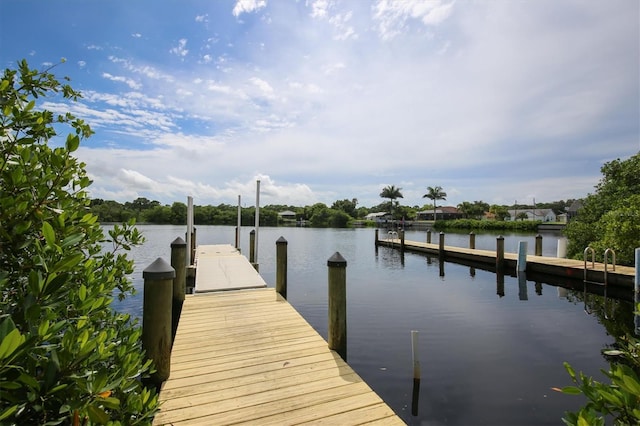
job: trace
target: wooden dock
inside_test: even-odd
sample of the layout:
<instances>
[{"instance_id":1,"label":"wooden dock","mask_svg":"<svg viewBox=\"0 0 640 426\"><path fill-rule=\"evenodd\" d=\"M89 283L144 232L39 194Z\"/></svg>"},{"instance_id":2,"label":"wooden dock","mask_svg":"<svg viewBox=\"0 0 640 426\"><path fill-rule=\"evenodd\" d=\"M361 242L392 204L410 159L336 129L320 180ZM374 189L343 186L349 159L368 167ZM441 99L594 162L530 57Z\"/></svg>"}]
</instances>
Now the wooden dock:
<instances>
[{"instance_id":1,"label":"wooden dock","mask_svg":"<svg viewBox=\"0 0 640 426\"><path fill-rule=\"evenodd\" d=\"M584 261L580 260L543 256L526 255L527 272L543 274L553 276L580 280L584 280ZM495 272L496 258L496 251L464 248L444 245L444 260L466 264ZM608 284L633 289L636 268L616 265L614 270L612 265L608 265L607 278ZM430 254L438 256L440 252L439 244L404 240L404 250ZM587 280L594 283L604 283L605 265L597 262L592 268L592 262L587 262ZM509 273L514 273L518 257L517 253L504 253L504 261ZM399 238L378 239L375 244L401 249L403 243Z\"/></svg>"},{"instance_id":2,"label":"wooden dock","mask_svg":"<svg viewBox=\"0 0 640 426\"><path fill-rule=\"evenodd\" d=\"M155 425L308 424L355 425L360 424L400 425L404 423L370 387L334 351L330 351L326 342L289 303L272 289L255 284L253 268L243 256L236 257L226 246L198 248L196 294L186 295L172 351L170 378L163 384L160 394L161 409L154 419ZM208 290L211 277L228 279L232 289L239 287L232 277L243 277L242 286L261 288L221 291ZM209 277L202 271L211 270Z\"/></svg>"}]
</instances>

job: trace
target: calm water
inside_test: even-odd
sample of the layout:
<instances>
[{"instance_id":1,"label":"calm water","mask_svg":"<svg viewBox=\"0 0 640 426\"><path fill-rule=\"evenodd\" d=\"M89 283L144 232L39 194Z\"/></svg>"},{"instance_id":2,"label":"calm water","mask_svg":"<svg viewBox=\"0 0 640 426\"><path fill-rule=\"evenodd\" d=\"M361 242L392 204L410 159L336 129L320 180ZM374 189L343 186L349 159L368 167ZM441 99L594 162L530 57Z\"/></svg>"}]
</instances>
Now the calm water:
<instances>
[{"instance_id":1,"label":"calm water","mask_svg":"<svg viewBox=\"0 0 640 426\"><path fill-rule=\"evenodd\" d=\"M327 333L327 259L338 250L347 261L348 362L363 378L409 425L527 425L560 424L564 411L578 409L583 402L582 398L557 393L550 389L572 384L561 362L568 361L577 369L601 379L600 369L609 367L600 351L615 342L597 316L585 313L580 291L576 293L545 284L504 277L504 289L499 288L496 274L446 262L441 269L438 262L423 255L406 253L403 259L397 250L374 247L374 230L367 229L260 228L258 254L261 274L271 288L275 282L275 241L282 235L288 242L288 299L313 327L326 339ZM185 227L142 225L140 229L148 239L146 244L132 253L136 263L134 282L141 293L117 305L117 309L141 315L142 270L158 257L170 259L170 243L178 236L184 237ZM199 244L234 244L234 227L198 226L197 239ZM412 404L413 389L410 330L418 330L422 376L417 403ZM505 235L505 251L517 252L518 241L526 240L532 254L535 236ZM615 301L619 323L632 328L631 303ZM543 234L543 255L555 256L558 234ZM476 237L476 248L495 249L495 234L481 234ZM465 234L446 234L446 245L467 247L469 236ZM249 227L242 229L242 251L248 254ZM406 239L424 241L426 232L407 231Z\"/></svg>"}]
</instances>

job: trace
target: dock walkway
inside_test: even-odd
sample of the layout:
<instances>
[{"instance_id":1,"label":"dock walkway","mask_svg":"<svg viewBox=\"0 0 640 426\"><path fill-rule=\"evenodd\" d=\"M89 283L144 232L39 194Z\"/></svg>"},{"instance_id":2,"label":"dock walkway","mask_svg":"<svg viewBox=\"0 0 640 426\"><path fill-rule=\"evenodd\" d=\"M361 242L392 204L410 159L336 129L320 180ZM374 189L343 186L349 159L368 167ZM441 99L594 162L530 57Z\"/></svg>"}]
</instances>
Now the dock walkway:
<instances>
[{"instance_id":1,"label":"dock walkway","mask_svg":"<svg viewBox=\"0 0 640 426\"><path fill-rule=\"evenodd\" d=\"M526 255L527 272L534 272L580 280L584 280L584 261L571 259L542 256ZM486 269L495 270L496 251L464 248L444 245L444 259L462 263L469 262L477 266L487 265ZM633 289L635 272L634 267L616 265L614 270L613 265L608 265L607 280L609 284ZM438 256L440 252L439 244L404 240L404 250L430 254ZM599 283L604 283L605 265L597 262L592 266L592 262L587 262L587 280ZM396 238L378 239L375 244L400 249L402 243L401 239ZM505 264L511 269L515 269L518 254L505 252L504 257Z\"/></svg>"},{"instance_id":2,"label":"dock walkway","mask_svg":"<svg viewBox=\"0 0 640 426\"><path fill-rule=\"evenodd\" d=\"M278 424L335 424L343 425L370 424L399 425L404 423L337 353L328 349L327 343L284 298L270 288L264 288L263 281L244 257L234 253L231 246L208 246L198 248L196 294L186 296L172 351L170 379L163 384L160 394L161 409L154 419L155 425ZM226 280L233 290L211 291L211 277ZM237 290L239 283L243 287L263 287Z\"/></svg>"}]
</instances>

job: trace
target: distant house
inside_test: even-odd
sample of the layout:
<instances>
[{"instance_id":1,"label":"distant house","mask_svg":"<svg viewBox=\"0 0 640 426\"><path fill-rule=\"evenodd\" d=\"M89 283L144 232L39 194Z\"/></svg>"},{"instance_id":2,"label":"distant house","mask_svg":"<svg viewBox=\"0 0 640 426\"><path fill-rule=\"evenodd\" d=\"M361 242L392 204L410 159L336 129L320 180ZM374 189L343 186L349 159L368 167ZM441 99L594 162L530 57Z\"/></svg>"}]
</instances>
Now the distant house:
<instances>
[{"instance_id":1,"label":"distant house","mask_svg":"<svg viewBox=\"0 0 640 426\"><path fill-rule=\"evenodd\" d=\"M570 220L575 217L579 214L579 210L583 207L583 204L581 200L575 200L567 210L567 219Z\"/></svg>"},{"instance_id":2,"label":"distant house","mask_svg":"<svg viewBox=\"0 0 640 426\"><path fill-rule=\"evenodd\" d=\"M284 211L278 213L279 218L283 219L284 220L296 220L296 213L292 211Z\"/></svg>"},{"instance_id":3,"label":"distant house","mask_svg":"<svg viewBox=\"0 0 640 426\"><path fill-rule=\"evenodd\" d=\"M459 219L463 218L463 214L456 207L450 206L436 207L436 219L439 220L443 219L446 220L455 219ZM428 210L417 212L417 220L434 220L434 213L433 209Z\"/></svg>"},{"instance_id":4,"label":"distant house","mask_svg":"<svg viewBox=\"0 0 640 426\"><path fill-rule=\"evenodd\" d=\"M552 209L515 209L511 210L508 210L509 217L505 219L509 221L522 220L536 221L549 222L556 222L557 220L556 214L554 213ZM526 218L522 217L526 214Z\"/></svg>"},{"instance_id":5,"label":"distant house","mask_svg":"<svg viewBox=\"0 0 640 426\"><path fill-rule=\"evenodd\" d=\"M365 216L365 220L380 222L384 222L388 220L391 220L392 218L391 214L386 212L373 212L375 213L370 213Z\"/></svg>"}]
</instances>

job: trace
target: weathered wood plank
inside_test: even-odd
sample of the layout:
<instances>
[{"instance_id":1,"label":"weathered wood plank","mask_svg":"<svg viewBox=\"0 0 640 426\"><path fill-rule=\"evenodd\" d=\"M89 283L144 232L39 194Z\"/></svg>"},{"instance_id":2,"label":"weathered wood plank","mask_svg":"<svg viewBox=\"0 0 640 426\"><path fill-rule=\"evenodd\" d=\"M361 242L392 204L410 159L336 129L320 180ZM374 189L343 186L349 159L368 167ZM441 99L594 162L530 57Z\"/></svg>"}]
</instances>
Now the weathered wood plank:
<instances>
[{"instance_id":1,"label":"weathered wood plank","mask_svg":"<svg viewBox=\"0 0 640 426\"><path fill-rule=\"evenodd\" d=\"M170 379L163 385L160 396L161 408L153 424L200 425L243 423L254 424L298 424L308 422L322 422L324 418L331 419L324 424L359 424L370 421L384 421L391 425L404 423L335 352L329 350L326 341L282 298L272 289L260 289L190 295L186 298L173 348Z\"/></svg>"}]
</instances>

